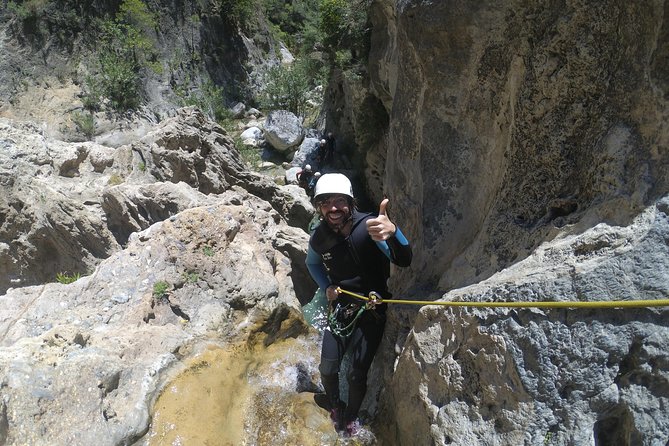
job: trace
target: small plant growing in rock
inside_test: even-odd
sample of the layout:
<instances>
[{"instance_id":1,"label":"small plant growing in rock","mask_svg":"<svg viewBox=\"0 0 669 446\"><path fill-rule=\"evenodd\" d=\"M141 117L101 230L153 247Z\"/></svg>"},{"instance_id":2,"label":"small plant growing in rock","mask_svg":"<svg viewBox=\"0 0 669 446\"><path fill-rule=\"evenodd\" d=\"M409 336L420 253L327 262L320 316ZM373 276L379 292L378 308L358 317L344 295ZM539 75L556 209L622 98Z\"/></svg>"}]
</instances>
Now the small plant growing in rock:
<instances>
[{"instance_id":1,"label":"small plant growing in rock","mask_svg":"<svg viewBox=\"0 0 669 446\"><path fill-rule=\"evenodd\" d=\"M245 163L253 168L258 168L260 165L262 160L261 156L260 151L257 147L245 145L239 136L234 138L235 148L237 149Z\"/></svg>"},{"instance_id":2,"label":"small plant growing in rock","mask_svg":"<svg viewBox=\"0 0 669 446\"><path fill-rule=\"evenodd\" d=\"M154 283L153 288L152 294L155 300L162 300L167 299L168 295L167 291L170 285L165 281L159 281Z\"/></svg>"},{"instance_id":3,"label":"small plant growing in rock","mask_svg":"<svg viewBox=\"0 0 669 446\"><path fill-rule=\"evenodd\" d=\"M64 284L68 284L72 283L76 281L81 277L79 273L75 273L71 275L66 273L60 272L56 274L56 281L59 283Z\"/></svg>"},{"instance_id":4,"label":"small plant growing in rock","mask_svg":"<svg viewBox=\"0 0 669 446\"><path fill-rule=\"evenodd\" d=\"M112 174L109 179L107 183L109 186L113 186L121 184L124 182L124 178L121 176L117 174Z\"/></svg>"},{"instance_id":5,"label":"small plant growing in rock","mask_svg":"<svg viewBox=\"0 0 669 446\"><path fill-rule=\"evenodd\" d=\"M139 170L143 172L147 171L146 170L146 164L144 162L140 162L138 165Z\"/></svg>"},{"instance_id":6,"label":"small plant growing in rock","mask_svg":"<svg viewBox=\"0 0 669 446\"><path fill-rule=\"evenodd\" d=\"M198 281L199 279L199 273L195 272L184 272L183 275L184 279L189 283L194 283Z\"/></svg>"},{"instance_id":7,"label":"small plant growing in rock","mask_svg":"<svg viewBox=\"0 0 669 446\"><path fill-rule=\"evenodd\" d=\"M96 127L95 119L92 113L87 113L75 112L72 116L72 120L75 125L77 131L82 134L88 139L90 140L95 133Z\"/></svg>"},{"instance_id":8,"label":"small plant growing in rock","mask_svg":"<svg viewBox=\"0 0 669 446\"><path fill-rule=\"evenodd\" d=\"M209 257L212 257L214 254L214 252L213 248L209 247L210 246L205 246L203 249L204 256L205 255Z\"/></svg>"}]
</instances>

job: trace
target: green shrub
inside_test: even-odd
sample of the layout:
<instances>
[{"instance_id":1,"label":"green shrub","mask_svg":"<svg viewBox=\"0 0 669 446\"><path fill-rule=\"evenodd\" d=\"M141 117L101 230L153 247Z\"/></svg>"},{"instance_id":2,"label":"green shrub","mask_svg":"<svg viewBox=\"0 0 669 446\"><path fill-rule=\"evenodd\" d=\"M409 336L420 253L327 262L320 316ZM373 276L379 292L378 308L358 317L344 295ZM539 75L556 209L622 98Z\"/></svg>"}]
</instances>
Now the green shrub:
<instances>
[{"instance_id":1,"label":"green shrub","mask_svg":"<svg viewBox=\"0 0 669 446\"><path fill-rule=\"evenodd\" d=\"M100 110L101 100L104 96L101 85L96 76L88 75L84 81L84 85L81 97L82 104L85 109L91 111L96 111Z\"/></svg>"},{"instance_id":2,"label":"green shrub","mask_svg":"<svg viewBox=\"0 0 669 446\"><path fill-rule=\"evenodd\" d=\"M119 7L119 11L116 16L117 21L134 25L138 28L144 31L142 35L143 40L146 40L146 33L156 28L157 22L154 14L150 12L146 4L140 0L124 0Z\"/></svg>"},{"instance_id":3,"label":"green shrub","mask_svg":"<svg viewBox=\"0 0 669 446\"><path fill-rule=\"evenodd\" d=\"M159 281L154 283L152 293L153 297L158 300L166 299L168 296L167 292L169 288L169 284L165 281Z\"/></svg>"},{"instance_id":4,"label":"green shrub","mask_svg":"<svg viewBox=\"0 0 669 446\"><path fill-rule=\"evenodd\" d=\"M212 81L207 81L201 85L201 87L196 89L176 88L175 93L181 100L183 106L194 106L198 108L216 122L220 123L230 118L231 114L230 110L226 107L224 89L216 85Z\"/></svg>"},{"instance_id":5,"label":"green shrub","mask_svg":"<svg viewBox=\"0 0 669 446\"><path fill-rule=\"evenodd\" d=\"M49 2L49 0L27 0L22 2L18 2L12 1L6 2L7 9L22 20L25 20L38 17L45 9Z\"/></svg>"},{"instance_id":6,"label":"green shrub","mask_svg":"<svg viewBox=\"0 0 669 446\"><path fill-rule=\"evenodd\" d=\"M214 255L214 249L209 246L205 246L204 248L203 246L203 251L204 255L210 257Z\"/></svg>"},{"instance_id":7,"label":"green shrub","mask_svg":"<svg viewBox=\"0 0 669 446\"><path fill-rule=\"evenodd\" d=\"M322 0L320 11L320 29L323 35L323 43L333 62L336 52L346 49L351 52L351 61L358 61L359 57L368 52L368 41L369 29L367 25L367 13L369 0ZM338 62L342 63L341 58Z\"/></svg>"},{"instance_id":8,"label":"green shrub","mask_svg":"<svg viewBox=\"0 0 669 446\"><path fill-rule=\"evenodd\" d=\"M71 275L66 273L60 272L56 274L56 280L58 283L65 284L69 284L74 282L81 278L80 273L75 273Z\"/></svg>"},{"instance_id":9,"label":"green shrub","mask_svg":"<svg viewBox=\"0 0 669 446\"><path fill-rule=\"evenodd\" d=\"M283 65L273 67L267 72L265 82L265 88L262 94L261 102L265 108L274 110L281 109L290 111L298 116L304 116L308 100L308 95L312 85L312 79L308 74L307 65L303 62L297 61L290 65L285 66Z\"/></svg>"},{"instance_id":10,"label":"green shrub","mask_svg":"<svg viewBox=\"0 0 669 446\"><path fill-rule=\"evenodd\" d=\"M320 0L294 0L287 2L284 0L263 0L263 5L266 15L272 26L272 30L275 37L285 43L291 51L297 55L307 54L313 51L318 41L320 40L318 28L318 16Z\"/></svg>"},{"instance_id":11,"label":"green shrub","mask_svg":"<svg viewBox=\"0 0 669 446\"><path fill-rule=\"evenodd\" d=\"M235 147L238 151L246 164L253 168L259 168L261 161L261 155L260 150L256 147L243 144L243 143L240 137L234 137Z\"/></svg>"},{"instance_id":12,"label":"green shrub","mask_svg":"<svg viewBox=\"0 0 669 446\"><path fill-rule=\"evenodd\" d=\"M346 31L345 19L347 14L348 6L348 0L322 0L320 10L320 28L325 37L324 41L329 46L337 47L343 39Z\"/></svg>"},{"instance_id":13,"label":"green shrub","mask_svg":"<svg viewBox=\"0 0 669 446\"><path fill-rule=\"evenodd\" d=\"M217 0L216 5L220 12L220 17L229 24L238 26L242 29L248 29L250 21L254 14L257 5L255 0Z\"/></svg>"},{"instance_id":14,"label":"green shrub","mask_svg":"<svg viewBox=\"0 0 669 446\"><path fill-rule=\"evenodd\" d=\"M199 278L199 273L195 272L184 272L183 275L185 281L189 283L194 283L198 281L199 281L200 277Z\"/></svg>"},{"instance_id":15,"label":"green shrub","mask_svg":"<svg viewBox=\"0 0 669 446\"><path fill-rule=\"evenodd\" d=\"M124 111L135 108L140 104L140 85L139 66L129 54L118 53L107 49L100 54L101 80L103 94L110 102L113 109L119 111Z\"/></svg>"},{"instance_id":16,"label":"green shrub","mask_svg":"<svg viewBox=\"0 0 669 446\"><path fill-rule=\"evenodd\" d=\"M96 127L95 119L92 113L74 112L72 116L72 120L75 125L77 131L90 140L95 133Z\"/></svg>"}]
</instances>

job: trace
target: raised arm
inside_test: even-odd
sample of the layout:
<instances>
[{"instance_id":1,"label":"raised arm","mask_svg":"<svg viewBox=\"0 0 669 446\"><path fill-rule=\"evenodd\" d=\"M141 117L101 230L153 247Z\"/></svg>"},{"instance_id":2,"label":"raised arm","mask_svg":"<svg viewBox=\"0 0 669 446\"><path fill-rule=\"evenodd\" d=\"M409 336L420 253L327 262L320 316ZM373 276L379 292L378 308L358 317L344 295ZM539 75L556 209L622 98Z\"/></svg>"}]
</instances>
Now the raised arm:
<instances>
[{"instance_id":1,"label":"raised arm","mask_svg":"<svg viewBox=\"0 0 669 446\"><path fill-rule=\"evenodd\" d=\"M379 209L379 214L377 217L367 220L366 224L369 235L375 241L377 245L391 261L393 263L399 266L405 267L410 265L412 258L412 251L409 242L401 231L387 216L386 209L389 201L386 197L381 203Z\"/></svg>"}]
</instances>

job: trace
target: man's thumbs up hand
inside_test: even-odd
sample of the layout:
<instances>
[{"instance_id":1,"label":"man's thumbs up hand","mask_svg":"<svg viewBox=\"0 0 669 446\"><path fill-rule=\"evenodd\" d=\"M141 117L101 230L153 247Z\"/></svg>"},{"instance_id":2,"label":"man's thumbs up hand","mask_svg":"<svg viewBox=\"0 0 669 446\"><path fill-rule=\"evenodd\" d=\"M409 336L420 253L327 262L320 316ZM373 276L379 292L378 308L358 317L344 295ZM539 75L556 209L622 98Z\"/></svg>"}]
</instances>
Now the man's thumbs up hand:
<instances>
[{"instance_id":1,"label":"man's thumbs up hand","mask_svg":"<svg viewBox=\"0 0 669 446\"><path fill-rule=\"evenodd\" d=\"M386 198L380 203L379 210L378 216L383 216L381 215L385 216L386 214L386 208L390 199Z\"/></svg>"},{"instance_id":2,"label":"man's thumbs up hand","mask_svg":"<svg viewBox=\"0 0 669 446\"><path fill-rule=\"evenodd\" d=\"M375 218L370 219L366 221L367 229L369 234L374 241L382 241L386 240L394 235L396 230L396 227L386 215L386 209L389 201L386 197L381 203L379 207L379 215Z\"/></svg>"}]
</instances>

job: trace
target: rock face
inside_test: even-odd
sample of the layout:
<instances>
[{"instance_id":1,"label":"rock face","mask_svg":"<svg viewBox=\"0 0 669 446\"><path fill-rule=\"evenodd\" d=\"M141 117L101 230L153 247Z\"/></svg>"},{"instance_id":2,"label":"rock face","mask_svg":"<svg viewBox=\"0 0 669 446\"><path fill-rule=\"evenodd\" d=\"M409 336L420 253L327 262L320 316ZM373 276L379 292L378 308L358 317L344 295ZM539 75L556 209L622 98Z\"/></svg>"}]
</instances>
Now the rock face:
<instances>
[{"instance_id":1,"label":"rock face","mask_svg":"<svg viewBox=\"0 0 669 446\"><path fill-rule=\"evenodd\" d=\"M3 444L89 444L111 445L130 444L147 432L151 404L171 370L178 368L180 360L207 346L255 340L266 345L287 337L295 337L308 331L300 312L291 277L291 263L304 262L307 235L303 230L289 227L268 203L237 188L220 196L212 206L189 209L132 236L125 249L101 263L92 274L69 285L54 284L10 290L4 297L0 323L0 362L2 371L2 410L0 414L0 438Z\"/></svg>"},{"instance_id":2,"label":"rock face","mask_svg":"<svg viewBox=\"0 0 669 446\"><path fill-rule=\"evenodd\" d=\"M190 357L210 345L246 344L253 348L309 333L299 307L316 291L305 267L307 239L306 227L313 213L305 193L297 186L279 187L267 178L248 171L224 130L196 110L187 107L130 145L114 149L90 143L65 143L47 138L33 125L0 121L1 160L0 229L1 264L0 359L1 368L0 444L131 444L148 431L151 406L165 382ZM58 271L78 272L85 276L71 284L24 285L54 281Z\"/></svg>"},{"instance_id":3,"label":"rock face","mask_svg":"<svg viewBox=\"0 0 669 446\"><path fill-rule=\"evenodd\" d=\"M669 436L669 418L664 410L669 386L669 312L665 308L585 309L463 309L429 306L420 310L392 373L386 372L386 390L381 395L382 419L395 421L384 424L386 438L396 438L399 444L493 444L500 445L531 444L615 444L644 445L665 444ZM641 213L628 227L601 224L579 235L566 235L539 247L531 256L480 283L444 294L443 301L580 301L596 296L598 301L633 300L641 296L648 299L666 299L669 294L669 246L669 196ZM417 393L405 392L410 385Z\"/></svg>"},{"instance_id":4,"label":"rock face","mask_svg":"<svg viewBox=\"0 0 669 446\"><path fill-rule=\"evenodd\" d=\"M372 33L369 63L371 86L389 121L385 133L367 154L367 184L384 186L370 191L376 202L384 192L391 198L391 213L414 244L414 262L410 270L397 270L392 280L398 295L421 300L443 295L444 300L563 300L667 299L667 195L669 191L666 15L663 1L642 6L618 1L597 3L443 2L377 0L371 6ZM387 329L388 337L377 362L382 399L380 405L386 439L400 439L399 444L665 444L669 436L669 419L663 411L669 386L667 309L585 310L452 310L427 307L418 314L396 308Z\"/></svg>"},{"instance_id":5,"label":"rock face","mask_svg":"<svg viewBox=\"0 0 669 446\"><path fill-rule=\"evenodd\" d=\"M262 87L263 76L269 67L280 64L279 43L267 32L268 25L262 13L248 18L254 22L253 39L243 36L239 26L233 25L227 8L214 8L196 3L168 3L153 0L144 2L154 25L143 29L146 34L142 36L151 47L148 51L158 56L157 65L141 72L142 89L139 93L145 106L136 112L122 116L104 113L95 113L97 142L118 146L134 141L158 121L171 117L185 102L174 90L218 86L237 85L237 88L225 88L225 102L252 99ZM75 122L77 114L85 111L82 96L89 76L97 74L95 65L100 47L100 21L113 19L119 11L119 3L105 3L71 4L57 1L13 8L4 1L0 5L0 52L4 55L0 62L0 117L40 122L46 135L60 140L75 141L83 138ZM198 59L197 68L186 68L190 60ZM203 103L202 108L211 108Z\"/></svg>"},{"instance_id":6,"label":"rock face","mask_svg":"<svg viewBox=\"0 0 669 446\"><path fill-rule=\"evenodd\" d=\"M373 3L371 15L374 24L370 60L372 87L386 109L390 121L378 166L401 222L414 229L409 233L418 248L411 275L416 281L446 290L481 280L527 256L536 247L559 232L579 224L586 228L599 221L624 224L669 189L668 148L666 38L662 1L644 7L616 1L599 3L596 7L579 3L534 5L517 2L478 2L476 7L459 7L451 2L424 3L416 1L396 2L379 0Z\"/></svg>"},{"instance_id":7,"label":"rock face","mask_svg":"<svg viewBox=\"0 0 669 446\"><path fill-rule=\"evenodd\" d=\"M42 136L40 130L29 124L13 125L8 121L0 121L0 182L3 192L0 198L0 272L0 292L4 293L8 288L54 281L58 272L84 275L94 269L95 265L125 244L131 232L144 229L185 209L210 203L212 194L219 194L235 186L240 186L271 202L288 220L289 224L306 228L311 217L311 206L306 195L295 188L281 188L265 177L246 170L238 152L222 128L208 120L196 109L188 108L180 110L175 117L165 121L134 143L114 149L91 143L65 143Z\"/></svg>"}]
</instances>

